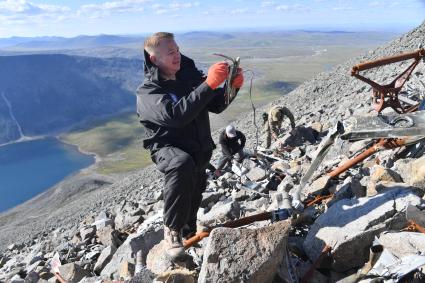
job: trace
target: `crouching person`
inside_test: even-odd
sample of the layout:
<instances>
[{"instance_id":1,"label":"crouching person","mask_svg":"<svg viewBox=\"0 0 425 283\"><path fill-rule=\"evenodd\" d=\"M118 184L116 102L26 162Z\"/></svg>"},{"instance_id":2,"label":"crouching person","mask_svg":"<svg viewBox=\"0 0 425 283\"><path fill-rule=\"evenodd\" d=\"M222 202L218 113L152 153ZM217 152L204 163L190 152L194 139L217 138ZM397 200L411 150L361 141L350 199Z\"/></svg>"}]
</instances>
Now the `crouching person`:
<instances>
[{"instance_id":1,"label":"crouching person","mask_svg":"<svg viewBox=\"0 0 425 283\"><path fill-rule=\"evenodd\" d=\"M240 131L236 130L233 125L228 125L224 131L220 134L219 141L221 148L222 152L222 156L219 161L215 175L220 176L223 168L227 165L231 165L234 156L236 161L236 165L241 172L241 174L244 169L241 164L241 163L245 157L244 147L246 142L246 138L244 134Z\"/></svg>"}]
</instances>

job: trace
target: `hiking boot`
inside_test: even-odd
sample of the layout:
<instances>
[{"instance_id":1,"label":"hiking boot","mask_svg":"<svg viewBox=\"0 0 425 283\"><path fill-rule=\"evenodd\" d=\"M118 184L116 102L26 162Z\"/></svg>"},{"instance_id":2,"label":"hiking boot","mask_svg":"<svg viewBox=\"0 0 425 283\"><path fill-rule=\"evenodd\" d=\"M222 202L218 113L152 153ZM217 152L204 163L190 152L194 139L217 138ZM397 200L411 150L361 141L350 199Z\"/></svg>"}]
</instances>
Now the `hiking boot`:
<instances>
[{"instance_id":1,"label":"hiking boot","mask_svg":"<svg viewBox=\"0 0 425 283\"><path fill-rule=\"evenodd\" d=\"M181 237L180 232L166 226L164 226L164 239L166 242L166 253L168 257L169 257L171 261L183 261L185 260L187 255L186 255L182 241Z\"/></svg>"}]
</instances>

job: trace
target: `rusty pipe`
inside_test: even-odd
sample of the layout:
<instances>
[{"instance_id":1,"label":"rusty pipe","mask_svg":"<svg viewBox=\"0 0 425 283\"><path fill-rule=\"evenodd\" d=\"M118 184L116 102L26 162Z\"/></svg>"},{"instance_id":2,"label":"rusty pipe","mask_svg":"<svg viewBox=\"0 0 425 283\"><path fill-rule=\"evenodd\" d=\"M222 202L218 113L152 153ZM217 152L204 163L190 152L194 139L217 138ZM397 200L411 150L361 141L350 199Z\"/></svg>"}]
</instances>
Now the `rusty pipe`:
<instances>
[{"instance_id":1,"label":"rusty pipe","mask_svg":"<svg viewBox=\"0 0 425 283\"><path fill-rule=\"evenodd\" d=\"M411 59L415 59L417 60L423 57L425 57L425 49L419 49L415 51L392 56L383 58L377 60L369 61L356 65L352 68L351 75L357 74L360 70L361 71L385 65Z\"/></svg>"},{"instance_id":2,"label":"rusty pipe","mask_svg":"<svg viewBox=\"0 0 425 283\"><path fill-rule=\"evenodd\" d=\"M247 225L258 221L271 220L274 212L264 212L262 213L261 213L249 216L234 220L228 221L220 225L211 228L207 231L198 232L196 235L184 241L184 245L185 249L186 249L192 246L200 241L204 238L208 237L211 231L215 228L222 227L231 228L235 228Z\"/></svg>"},{"instance_id":3,"label":"rusty pipe","mask_svg":"<svg viewBox=\"0 0 425 283\"><path fill-rule=\"evenodd\" d=\"M328 174L329 177L334 178L338 176L347 170L351 168L357 164L361 162L370 156L383 149L390 149L399 147L403 146L407 144L405 139L381 139L376 143L372 146L355 157L345 162L341 165L329 173Z\"/></svg>"},{"instance_id":4,"label":"rusty pipe","mask_svg":"<svg viewBox=\"0 0 425 283\"><path fill-rule=\"evenodd\" d=\"M202 240L203 239L209 236L210 232L211 231L202 231L197 233L195 233L197 234L190 238L185 241L184 242L184 248L187 249L191 247Z\"/></svg>"}]
</instances>

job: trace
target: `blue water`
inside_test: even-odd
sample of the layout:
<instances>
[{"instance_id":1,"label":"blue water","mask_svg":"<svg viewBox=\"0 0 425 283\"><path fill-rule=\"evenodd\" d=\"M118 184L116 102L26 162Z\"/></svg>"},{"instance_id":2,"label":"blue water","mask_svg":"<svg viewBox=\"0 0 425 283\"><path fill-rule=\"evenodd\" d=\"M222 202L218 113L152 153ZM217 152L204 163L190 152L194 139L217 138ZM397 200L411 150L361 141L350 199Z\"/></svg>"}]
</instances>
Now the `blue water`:
<instances>
[{"instance_id":1,"label":"blue water","mask_svg":"<svg viewBox=\"0 0 425 283\"><path fill-rule=\"evenodd\" d=\"M94 162L94 157L82 154L76 150L76 148L62 143L56 139L52 138L43 139L12 144L0 147L0 212L4 211L28 200L56 184L67 176L83 168L88 166Z\"/></svg>"}]
</instances>

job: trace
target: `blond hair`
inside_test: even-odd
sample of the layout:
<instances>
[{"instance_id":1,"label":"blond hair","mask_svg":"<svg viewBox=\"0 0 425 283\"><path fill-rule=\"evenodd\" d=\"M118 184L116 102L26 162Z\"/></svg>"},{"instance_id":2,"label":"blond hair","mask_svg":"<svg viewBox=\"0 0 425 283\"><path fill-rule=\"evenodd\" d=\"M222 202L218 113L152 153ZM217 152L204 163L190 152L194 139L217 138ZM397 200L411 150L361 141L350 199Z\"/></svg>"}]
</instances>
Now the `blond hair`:
<instances>
[{"instance_id":1,"label":"blond hair","mask_svg":"<svg viewBox=\"0 0 425 283\"><path fill-rule=\"evenodd\" d=\"M165 32L158 32L156 33L155 33L146 38L144 42L144 49L151 55L155 54L155 50L159 45L162 39L174 39L174 35L173 33Z\"/></svg>"}]
</instances>

